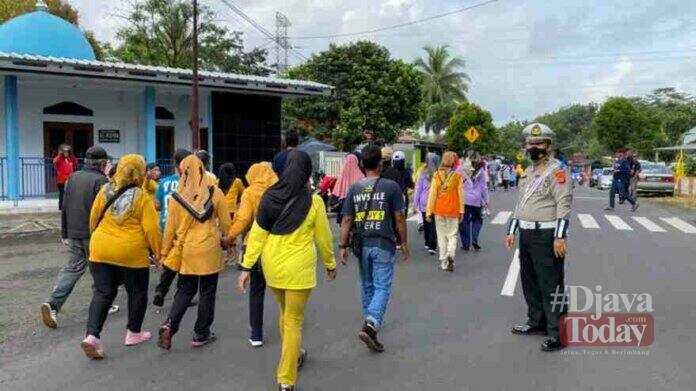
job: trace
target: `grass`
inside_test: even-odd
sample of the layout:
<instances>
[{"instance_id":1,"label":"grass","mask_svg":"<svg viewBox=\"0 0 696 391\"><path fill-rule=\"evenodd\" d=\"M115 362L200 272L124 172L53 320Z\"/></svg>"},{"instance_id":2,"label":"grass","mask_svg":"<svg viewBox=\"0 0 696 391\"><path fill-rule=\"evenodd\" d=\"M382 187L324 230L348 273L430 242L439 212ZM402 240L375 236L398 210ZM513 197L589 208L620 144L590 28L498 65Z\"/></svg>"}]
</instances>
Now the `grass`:
<instances>
[{"instance_id":1,"label":"grass","mask_svg":"<svg viewBox=\"0 0 696 391\"><path fill-rule=\"evenodd\" d=\"M678 197L653 197L649 198L650 202L654 202L655 203L692 211L696 211L696 197Z\"/></svg>"}]
</instances>

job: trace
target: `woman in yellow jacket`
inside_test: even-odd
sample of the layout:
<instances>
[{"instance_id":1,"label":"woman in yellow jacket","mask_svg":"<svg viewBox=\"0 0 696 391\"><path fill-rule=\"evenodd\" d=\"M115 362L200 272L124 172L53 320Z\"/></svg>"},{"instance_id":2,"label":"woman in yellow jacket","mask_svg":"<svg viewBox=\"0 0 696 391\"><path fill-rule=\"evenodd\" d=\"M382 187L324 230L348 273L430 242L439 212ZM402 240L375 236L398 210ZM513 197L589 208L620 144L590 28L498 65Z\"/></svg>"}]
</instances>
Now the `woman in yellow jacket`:
<instances>
[{"instance_id":1,"label":"woman in yellow jacket","mask_svg":"<svg viewBox=\"0 0 696 391\"><path fill-rule=\"evenodd\" d=\"M306 357L306 351L301 349L302 327L304 319L304 310L311 291L316 285L317 247L323 259L330 281L336 277L336 264L333 252L333 239L324 204L320 196L311 194L309 183L312 170L311 158L304 151L292 150L288 155L286 167L279 182L267 189L262 196L255 222L249 234L247 247L242 266L243 270L238 279L238 290L244 291L250 279L250 272L260 257L267 284L280 305L280 330L282 341L282 350L277 372L277 379L280 391L294 390L298 369Z\"/></svg>"},{"instance_id":2,"label":"woman in yellow jacket","mask_svg":"<svg viewBox=\"0 0 696 391\"><path fill-rule=\"evenodd\" d=\"M168 318L160 328L158 346L169 351L172 337L178 331L180 323L195 294L199 292L197 320L195 324L192 346L199 347L215 341L216 337L210 329L214 319L216 293L219 273L222 269L222 253L218 228L226 233L230 224L230 218L224 195L221 190L209 182L202 161L194 155L190 155L180 163L181 176L176 189L169 201L167 218L162 245L162 257L166 266L179 273L177 291Z\"/></svg>"},{"instance_id":3,"label":"woman in yellow jacket","mask_svg":"<svg viewBox=\"0 0 696 391\"><path fill-rule=\"evenodd\" d=\"M245 187L241 179L237 177L237 172L233 163L224 163L219 167L218 186L225 195L227 206L232 219L234 219L234 215L238 209L239 202Z\"/></svg>"},{"instance_id":4,"label":"woman in yellow jacket","mask_svg":"<svg viewBox=\"0 0 696 391\"><path fill-rule=\"evenodd\" d=\"M142 188L145 172L145 161L140 155L125 155L119 160L117 169L110 183L105 184L96 197L91 210L90 219L91 237L89 255L89 267L94 280L93 295L89 309L86 337L80 344L88 358L99 359L104 357L104 349L99 337L110 307L117 295L119 283L124 282L128 296L128 320L125 345L135 345L151 339L151 334L141 329L147 305L147 300L149 277L149 253L159 254L161 238L158 223L158 216L152 199Z\"/></svg>"},{"instance_id":5,"label":"woman in yellow jacket","mask_svg":"<svg viewBox=\"0 0 696 391\"><path fill-rule=\"evenodd\" d=\"M458 156L453 152L449 151L443 154L442 160L439 168L432 177L429 193L426 214L426 221L431 222L434 214L441 270L453 272L455 267L454 260L458 243L458 233L459 223L463 221L465 201L461 175L453 167Z\"/></svg>"},{"instance_id":6,"label":"woman in yellow jacket","mask_svg":"<svg viewBox=\"0 0 696 391\"><path fill-rule=\"evenodd\" d=\"M238 210L225 240L224 247L234 246L236 238L248 232L254 221L261 198L265 190L276 183L278 179L269 162L252 164L245 177L250 186L243 191ZM251 333L249 341L252 347L261 347L263 343L263 316L266 282L259 262L250 270L249 314Z\"/></svg>"}]
</instances>

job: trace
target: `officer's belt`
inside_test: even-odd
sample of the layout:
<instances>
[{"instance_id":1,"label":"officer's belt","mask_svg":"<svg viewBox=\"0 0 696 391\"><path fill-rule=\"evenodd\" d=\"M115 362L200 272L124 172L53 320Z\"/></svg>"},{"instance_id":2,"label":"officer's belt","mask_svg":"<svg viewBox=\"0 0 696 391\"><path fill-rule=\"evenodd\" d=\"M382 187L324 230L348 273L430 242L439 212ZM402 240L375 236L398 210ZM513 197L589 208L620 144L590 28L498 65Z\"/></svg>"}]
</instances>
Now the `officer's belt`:
<instances>
[{"instance_id":1,"label":"officer's belt","mask_svg":"<svg viewBox=\"0 0 696 391\"><path fill-rule=\"evenodd\" d=\"M556 222L554 221L541 222L521 220L520 218L519 223L519 228L527 230L544 229L556 229Z\"/></svg>"}]
</instances>

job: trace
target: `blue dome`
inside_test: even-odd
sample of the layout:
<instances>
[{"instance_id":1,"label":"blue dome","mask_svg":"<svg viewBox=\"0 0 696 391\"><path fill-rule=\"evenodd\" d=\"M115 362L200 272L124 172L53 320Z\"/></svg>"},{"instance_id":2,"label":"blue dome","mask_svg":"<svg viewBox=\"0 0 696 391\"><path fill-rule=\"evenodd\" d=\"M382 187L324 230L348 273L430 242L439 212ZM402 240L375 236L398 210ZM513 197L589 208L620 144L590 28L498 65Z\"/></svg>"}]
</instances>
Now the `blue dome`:
<instances>
[{"instance_id":1,"label":"blue dome","mask_svg":"<svg viewBox=\"0 0 696 391\"><path fill-rule=\"evenodd\" d=\"M9 20L0 26L0 52L36 55L85 60L96 60L95 55L91 46L80 30L74 25L61 18L44 11L35 11Z\"/></svg>"}]
</instances>

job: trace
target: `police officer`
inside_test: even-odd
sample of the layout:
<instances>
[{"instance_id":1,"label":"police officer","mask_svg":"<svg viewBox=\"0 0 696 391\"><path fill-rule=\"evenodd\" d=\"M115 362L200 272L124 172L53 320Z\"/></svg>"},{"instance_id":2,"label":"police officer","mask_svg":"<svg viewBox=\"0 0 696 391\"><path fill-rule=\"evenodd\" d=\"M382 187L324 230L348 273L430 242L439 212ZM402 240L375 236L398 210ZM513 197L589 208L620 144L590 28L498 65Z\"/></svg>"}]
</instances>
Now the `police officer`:
<instances>
[{"instance_id":1,"label":"police officer","mask_svg":"<svg viewBox=\"0 0 696 391\"><path fill-rule=\"evenodd\" d=\"M566 241L572 198L572 183L569 171L562 163L551 156L554 133L548 126L538 123L532 123L523 130L526 140L526 151L533 163L523 174L519 186L519 198L513 217L509 223L506 241L508 249L513 249L515 235L519 230L519 256L523 293L528 306L528 319L526 324L513 326L511 332L519 335L544 334L549 337L540 345L542 351L555 351L563 348L560 338L560 317L565 311L564 298L564 258L566 254Z\"/></svg>"}]
</instances>

